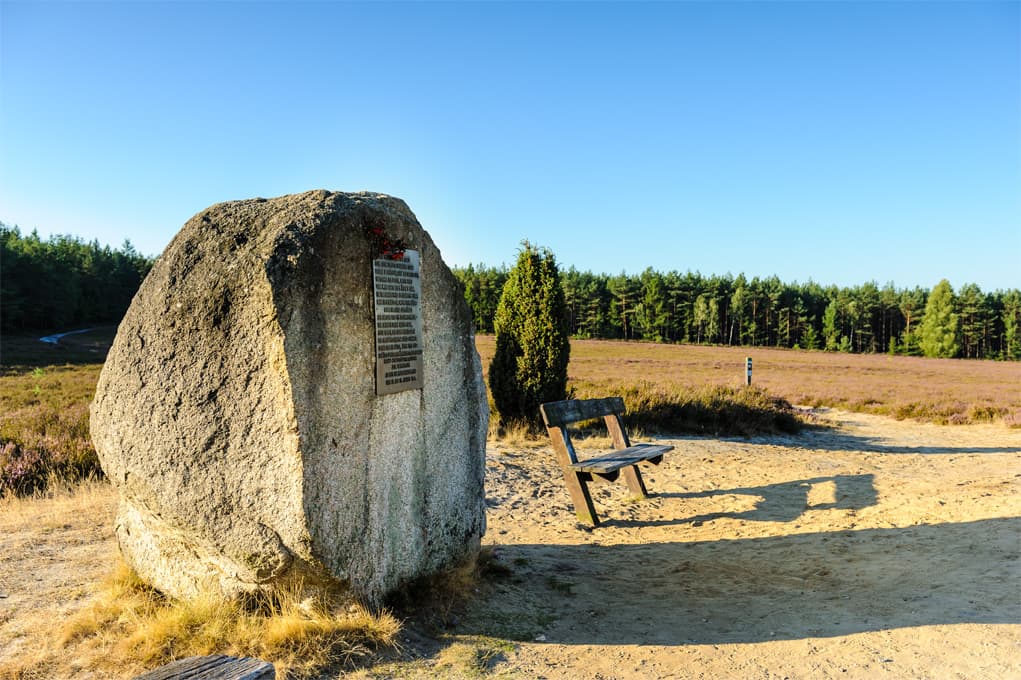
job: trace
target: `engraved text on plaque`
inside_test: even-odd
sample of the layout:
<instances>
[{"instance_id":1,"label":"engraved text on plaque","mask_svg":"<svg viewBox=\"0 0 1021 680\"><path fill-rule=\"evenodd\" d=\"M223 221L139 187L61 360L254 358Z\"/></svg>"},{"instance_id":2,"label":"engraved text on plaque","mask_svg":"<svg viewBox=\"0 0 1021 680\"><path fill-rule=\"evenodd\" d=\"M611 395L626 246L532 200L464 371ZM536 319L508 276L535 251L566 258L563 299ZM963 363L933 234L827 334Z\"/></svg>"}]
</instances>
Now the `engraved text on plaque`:
<instances>
[{"instance_id":1,"label":"engraved text on plaque","mask_svg":"<svg viewBox=\"0 0 1021 680\"><path fill-rule=\"evenodd\" d=\"M383 258L373 260L373 275L375 314L376 393L380 395L421 388L423 368L422 355L423 349L421 307L420 254L413 250L405 250L403 258L398 260Z\"/></svg>"}]
</instances>

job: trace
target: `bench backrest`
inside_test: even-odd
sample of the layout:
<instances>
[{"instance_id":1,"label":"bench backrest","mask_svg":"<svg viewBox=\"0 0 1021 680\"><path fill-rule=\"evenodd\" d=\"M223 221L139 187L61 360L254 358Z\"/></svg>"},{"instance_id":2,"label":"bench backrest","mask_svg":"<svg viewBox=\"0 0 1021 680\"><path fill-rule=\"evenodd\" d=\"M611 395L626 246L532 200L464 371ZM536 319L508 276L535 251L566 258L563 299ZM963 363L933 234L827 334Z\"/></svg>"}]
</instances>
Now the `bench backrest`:
<instances>
[{"instance_id":1,"label":"bench backrest","mask_svg":"<svg viewBox=\"0 0 1021 680\"><path fill-rule=\"evenodd\" d=\"M579 400L568 400L544 403L539 407L547 426L562 427L571 423L593 419L610 415L621 415L625 411L622 397L608 397L610 398Z\"/></svg>"},{"instance_id":2,"label":"bench backrest","mask_svg":"<svg viewBox=\"0 0 1021 680\"><path fill-rule=\"evenodd\" d=\"M568 424L602 417L616 449L623 449L631 446L621 418L624 412L624 403L621 397L581 400L568 400L544 403L539 407L555 451L562 465L570 464L579 462L567 429Z\"/></svg>"}]
</instances>

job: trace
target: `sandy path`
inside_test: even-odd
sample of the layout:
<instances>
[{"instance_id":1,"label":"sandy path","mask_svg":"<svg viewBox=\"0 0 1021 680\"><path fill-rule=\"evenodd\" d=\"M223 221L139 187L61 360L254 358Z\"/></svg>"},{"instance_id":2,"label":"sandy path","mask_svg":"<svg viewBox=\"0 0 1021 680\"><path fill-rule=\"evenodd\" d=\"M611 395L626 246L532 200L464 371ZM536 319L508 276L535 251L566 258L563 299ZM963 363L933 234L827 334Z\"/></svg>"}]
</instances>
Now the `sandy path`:
<instances>
[{"instance_id":1,"label":"sandy path","mask_svg":"<svg viewBox=\"0 0 1021 680\"><path fill-rule=\"evenodd\" d=\"M623 483L597 487L596 505L607 524L591 532L576 527L567 496L547 450L526 453L490 450L488 483L490 541L514 575L492 584L478 610L457 631L477 626L480 633L512 633L538 641L522 644L503 664L527 677L655 678L772 677L1021 678L1021 433L996 426L942 427L899 422L872 416L832 412L827 416L837 427L793 437L766 437L749 440L675 439L676 452L646 474L647 486L659 496L638 504L625 503Z\"/></svg>"},{"instance_id":2,"label":"sandy path","mask_svg":"<svg viewBox=\"0 0 1021 680\"><path fill-rule=\"evenodd\" d=\"M486 576L475 599L438 644L422 638L406 647L408 660L360 670L354 677L474 677L472 670L444 663L439 647L484 636L521 641L497 655L489 670L494 676L521 678L1021 678L1021 431L995 426L940 427L830 411L833 428L784 437L720 440L689 437L670 439L678 449L646 474L647 485L657 496L641 503L626 503L623 483L594 487L597 508L607 523L593 532L578 527L549 448L526 450L491 446L487 459L488 543L511 574ZM114 494L105 486L68 498L0 504L0 676L22 665L36 642L94 593L117 552L111 533Z\"/></svg>"},{"instance_id":3,"label":"sandy path","mask_svg":"<svg viewBox=\"0 0 1021 680\"><path fill-rule=\"evenodd\" d=\"M49 499L0 499L0 677L44 678L48 674L37 669L37 659L46 657L45 647L56 637L63 621L80 608L97 592L100 582L111 572L117 556L117 547L113 532L116 501L116 493L108 483L94 483L81 486L74 493L58 490Z\"/></svg>"}]
</instances>

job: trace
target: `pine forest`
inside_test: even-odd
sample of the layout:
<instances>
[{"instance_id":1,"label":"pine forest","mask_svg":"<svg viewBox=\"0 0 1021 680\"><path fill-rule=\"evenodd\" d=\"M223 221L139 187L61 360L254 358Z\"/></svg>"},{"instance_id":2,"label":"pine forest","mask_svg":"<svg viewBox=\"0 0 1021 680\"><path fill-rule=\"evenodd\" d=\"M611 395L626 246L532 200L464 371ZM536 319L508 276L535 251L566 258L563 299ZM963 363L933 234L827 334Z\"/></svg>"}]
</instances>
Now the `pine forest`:
<instances>
[{"instance_id":1,"label":"pine forest","mask_svg":"<svg viewBox=\"0 0 1021 680\"><path fill-rule=\"evenodd\" d=\"M74 236L54 236L44 240L35 232L23 236L18 228L0 224L0 328L7 333L25 330L65 330L77 325L120 321L139 286L151 267L152 260L136 252L131 243L126 241L119 250L100 245L98 241L86 242Z\"/></svg>"},{"instance_id":2,"label":"pine forest","mask_svg":"<svg viewBox=\"0 0 1021 680\"><path fill-rule=\"evenodd\" d=\"M671 271L665 274L647 268L641 275L583 273L572 267L560 273L569 313L571 335L581 338L640 340L657 342L780 347L862 353L883 353L943 357L1021 360L1021 290L984 292L976 284L966 284L956 291L944 279L931 290L896 288L891 282L881 287L872 281L855 287L824 286L816 283L785 283L775 276L763 279ZM463 285L479 333L492 333L495 310L509 270L478 265L453 270Z\"/></svg>"},{"instance_id":3,"label":"pine forest","mask_svg":"<svg viewBox=\"0 0 1021 680\"><path fill-rule=\"evenodd\" d=\"M572 268L559 270L573 338L641 340L655 342L796 348L859 353L883 353L952 358L1021 360L1021 289L985 291L970 282L955 290L945 279L929 290L868 282L854 287L784 282L775 276L765 278L672 271L664 274L649 268L639 274L597 274ZM0 324L5 332L33 329L65 329L80 323L118 322L153 261L137 252L127 241L119 250L71 236L57 236L44 240L34 233L23 235L18 228L0 223ZM471 265L453 270L463 285L478 333L492 333L498 302L509 273L508 268Z\"/></svg>"}]
</instances>

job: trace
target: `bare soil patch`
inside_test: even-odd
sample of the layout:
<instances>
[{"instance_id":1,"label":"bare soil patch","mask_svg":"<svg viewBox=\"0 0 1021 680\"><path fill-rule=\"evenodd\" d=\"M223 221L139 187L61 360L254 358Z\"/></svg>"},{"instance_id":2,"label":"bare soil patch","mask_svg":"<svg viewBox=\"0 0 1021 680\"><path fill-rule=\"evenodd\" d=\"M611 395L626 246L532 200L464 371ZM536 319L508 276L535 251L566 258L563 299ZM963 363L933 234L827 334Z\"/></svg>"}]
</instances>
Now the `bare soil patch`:
<instances>
[{"instance_id":1,"label":"bare soil patch","mask_svg":"<svg viewBox=\"0 0 1021 680\"><path fill-rule=\"evenodd\" d=\"M1017 678L1021 670L1021 432L996 425L939 426L833 411L820 414L833 426L793 435L745 439L671 438L677 450L644 474L653 499L627 503L623 483L594 487L596 504L606 524L593 531L578 526L549 447L528 448L491 444L487 462L488 544L505 570L489 571L470 600L448 617L446 630L428 629L409 621L400 656L347 674L352 677L677 678ZM0 511L0 676L33 677L20 671L62 619L91 598L117 553L112 536L113 493L97 490L80 500L7 500ZM68 659L61 671L65 677L93 677Z\"/></svg>"}]
</instances>

